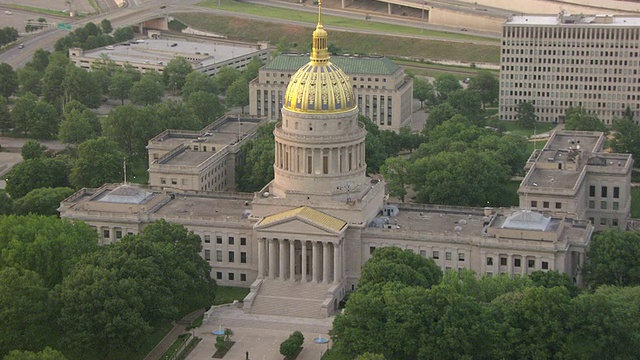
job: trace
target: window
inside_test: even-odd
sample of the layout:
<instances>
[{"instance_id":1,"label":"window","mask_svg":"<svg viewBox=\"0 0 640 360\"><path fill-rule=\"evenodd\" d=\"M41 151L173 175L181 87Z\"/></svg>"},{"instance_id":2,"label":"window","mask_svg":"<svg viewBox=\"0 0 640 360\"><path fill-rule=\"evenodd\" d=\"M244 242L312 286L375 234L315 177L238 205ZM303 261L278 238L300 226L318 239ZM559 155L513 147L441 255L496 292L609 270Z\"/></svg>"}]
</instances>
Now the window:
<instances>
[{"instance_id":1,"label":"window","mask_svg":"<svg viewBox=\"0 0 640 360\"><path fill-rule=\"evenodd\" d=\"M160 180L161 184L166 184L166 178L161 178Z\"/></svg>"},{"instance_id":2,"label":"window","mask_svg":"<svg viewBox=\"0 0 640 360\"><path fill-rule=\"evenodd\" d=\"M223 277L222 272L216 272L216 279L221 280L222 280Z\"/></svg>"},{"instance_id":3,"label":"window","mask_svg":"<svg viewBox=\"0 0 640 360\"><path fill-rule=\"evenodd\" d=\"M210 243L210 235L204 235L204 239L205 243Z\"/></svg>"},{"instance_id":4,"label":"window","mask_svg":"<svg viewBox=\"0 0 640 360\"><path fill-rule=\"evenodd\" d=\"M607 225L607 219L605 218L600 218L600 225Z\"/></svg>"},{"instance_id":5,"label":"window","mask_svg":"<svg viewBox=\"0 0 640 360\"><path fill-rule=\"evenodd\" d=\"M507 258L505 257L501 257L500 260L500 265L503 266L507 266Z\"/></svg>"},{"instance_id":6,"label":"window","mask_svg":"<svg viewBox=\"0 0 640 360\"><path fill-rule=\"evenodd\" d=\"M561 209L562 208L562 204L560 202L556 202L555 204L555 208L557 209Z\"/></svg>"},{"instance_id":7,"label":"window","mask_svg":"<svg viewBox=\"0 0 640 360\"><path fill-rule=\"evenodd\" d=\"M544 261L542 261L542 269L544 270L548 270L549 266L548 262Z\"/></svg>"},{"instance_id":8,"label":"window","mask_svg":"<svg viewBox=\"0 0 640 360\"><path fill-rule=\"evenodd\" d=\"M489 266L493 266L493 257L487 257L486 260L486 265Z\"/></svg>"},{"instance_id":9,"label":"window","mask_svg":"<svg viewBox=\"0 0 640 360\"><path fill-rule=\"evenodd\" d=\"M458 261L465 261L465 254L463 253L458 253Z\"/></svg>"},{"instance_id":10,"label":"window","mask_svg":"<svg viewBox=\"0 0 640 360\"><path fill-rule=\"evenodd\" d=\"M537 201L533 200L531 202L531 206L532 208L536 208L537 206Z\"/></svg>"},{"instance_id":11,"label":"window","mask_svg":"<svg viewBox=\"0 0 640 360\"><path fill-rule=\"evenodd\" d=\"M245 273L241 273L240 276L240 281L244 281L243 282L247 280L246 274Z\"/></svg>"},{"instance_id":12,"label":"window","mask_svg":"<svg viewBox=\"0 0 640 360\"><path fill-rule=\"evenodd\" d=\"M426 250L420 250L420 255L421 257L425 257L427 256L426 254Z\"/></svg>"},{"instance_id":13,"label":"window","mask_svg":"<svg viewBox=\"0 0 640 360\"><path fill-rule=\"evenodd\" d=\"M229 237L228 240L228 244L230 245L234 245L234 237Z\"/></svg>"},{"instance_id":14,"label":"window","mask_svg":"<svg viewBox=\"0 0 640 360\"><path fill-rule=\"evenodd\" d=\"M607 208L607 201L601 201L601 209L606 210Z\"/></svg>"},{"instance_id":15,"label":"window","mask_svg":"<svg viewBox=\"0 0 640 360\"><path fill-rule=\"evenodd\" d=\"M612 205L612 209L614 210L618 210L619 208L619 203L617 202L613 202Z\"/></svg>"},{"instance_id":16,"label":"window","mask_svg":"<svg viewBox=\"0 0 640 360\"><path fill-rule=\"evenodd\" d=\"M116 239L121 239L122 237L122 230L115 230L115 235Z\"/></svg>"},{"instance_id":17,"label":"window","mask_svg":"<svg viewBox=\"0 0 640 360\"><path fill-rule=\"evenodd\" d=\"M171 180L172 185L177 185L177 179L174 178L172 179Z\"/></svg>"},{"instance_id":18,"label":"window","mask_svg":"<svg viewBox=\"0 0 640 360\"><path fill-rule=\"evenodd\" d=\"M601 189L601 197L607 197L607 188L606 186L602 186Z\"/></svg>"},{"instance_id":19,"label":"window","mask_svg":"<svg viewBox=\"0 0 640 360\"><path fill-rule=\"evenodd\" d=\"M229 272L231 273L228 273L228 280L233 281L235 277L235 274L233 272Z\"/></svg>"},{"instance_id":20,"label":"window","mask_svg":"<svg viewBox=\"0 0 640 360\"><path fill-rule=\"evenodd\" d=\"M612 226L618 226L618 220L617 218L613 218L612 221Z\"/></svg>"},{"instance_id":21,"label":"window","mask_svg":"<svg viewBox=\"0 0 640 360\"><path fill-rule=\"evenodd\" d=\"M439 259L439 251L433 251L432 256L433 259Z\"/></svg>"},{"instance_id":22,"label":"window","mask_svg":"<svg viewBox=\"0 0 640 360\"><path fill-rule=\"evenodd\" d=\"M241 237L240 240L240 245L242 246L246 246L246 239L245 237Z\"/></svg>"},{"instance_id":23,"label":"window","mask_svg":"<svg viewBox=\"0 0 640 360\"><path fill-rule=\"evenodd\" d=\"M246 263L247 261L247 259L246 252L241 252L241 256L240 261L242 263Z\"/></svg>"},{"instance_id":24,"label":"window","mask_svg":"<svg viewBox=\"0 0 640 360\"><path fill-rule=\"evenodd\" d=\"M613 198L619 198L619 196L620 188L618 187L614 187L613 190Z\"/></svg>"},{"instance_id":25,"label":"window","mask_svg":"<svg viewBox=\"0 0 640 360\"><path fill-rule=\"evenodd\" d=\"M445 252L445 260L450 260L452 259L452 255L451 252Z\"/></svg>"},{"instance_id":26,"label":"window","mask_svg":"<svg viewBox=\"0 0 640 360\"><path fill-rule=\"evenodd\" d=\"M108 229L104 229L103 232L103 237L105 238L109 238L110 236L110 231Z\"/></svg>"},{"instance_id":27,"label":"window","mask_svg":"<svg viewBox=\"0 0 640 360\"><path fill-rule=\"evenodd\" d=\"M543 204L543 208L549 208L549 203L548 201L544 201Z\"/></svg>"},{"instance_id":28,"label":"window","mask_svg":"<svg viewBox=\"0 0 640 360\"><path fill-rule=\"evenodd\" d=\"M211 258L210 251L209 249L205 249L205 260L209 261Z\"/></svg>"},{"instance_id":29,"label":"window","mask_svg":"<svg viewBox=\"0 0 640 360\"><path fill-rule=\"evenodd\" d=\"M589 196L591 197L595 197L595 186L593 185L592 184L589 188Z\"/></svg>"},{"instance_id":30,"label":"window","mask_svg":"<svg viewBox=\"0 0 640 360\"><path fill-rule=\"evenodd\" d=\"M521 259L517 258L515 259L514 260L514 266L517 267L521 267Z\"/></svg>"},{"instance_id":31,"label":"window","mask_svg":"<svg viewBox=\"0 0 640 360\"><path fill-rule=\"evenodd\" d=\"M533 259L529 259L528 262L528 268L535 268L535 260Z\"/></svg>"},{"instance_id":32,"label":"window","mask_svg":"<svg viewBox=\"0 0 640 360\"><path fill-rule=\"evenodd\" d=\"M595 221L594 217L589 217L589 220L592 225L593 223L594 225Z\"/></svg>"},{"instance_id":33,"label":"window","mask_svg":"<svg viewBox=\"0 0 640 360\"><path fill-rule=\"evenodd\" d=\"M216 243L218 244L222 244L222 238L221 236L217 236L216 239Z\"/></svg>"},{"instance_id":34,"label":"window","mask_svg":"<svg viewBox=\"0 0 640 360\"><path fill-rule=\"evenodd\" d=\"M222 259L222 252L221 250L217 250L216 253L216 261L220 262L224 261Z\"/></svg>"},{"instance_id":35,"label":"window","mask_svg":"<svg viewBox=\"0 0 640 360\"><path fill-rule=\"evenodd\" d=\"M234 251L229 251L228 254L229 258L229 262L231 263L235 262L235 255Z\"/></svg>"},{"instance_id":36,"label":"window","mask_svg":"<svg viewBox=\"0 0 640 360\"><path fill-rule=\"evenodd\" d=\"M370 255L372 255L376 248L377 247L370 247L369 251Z\"/></svg>"},{"instance_id":37,"label":"window","mask_svg":"<svg viewBox=\"0 0 640 360\"><path fill-rule=\"evenodd\" d=\"M595 207L595 201L593 200L589 200L589 201L588 205L589 209L594 209Z\"/></svg>"}]
</instances>

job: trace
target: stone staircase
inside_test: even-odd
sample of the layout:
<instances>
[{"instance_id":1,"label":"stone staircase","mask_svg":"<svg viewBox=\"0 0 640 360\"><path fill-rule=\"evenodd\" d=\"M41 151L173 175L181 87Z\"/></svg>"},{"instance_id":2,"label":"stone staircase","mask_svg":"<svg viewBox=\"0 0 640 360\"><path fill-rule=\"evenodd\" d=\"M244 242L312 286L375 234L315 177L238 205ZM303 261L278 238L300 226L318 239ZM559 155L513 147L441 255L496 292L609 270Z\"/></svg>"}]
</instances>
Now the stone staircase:
<instances>
[{"instance_id":1,"label":"stone staircase","mask_svg":"<svg viewBox=\"0 0 640 360\"><path fill-rule=\"evenodd\" d=\"M272 280L264 279L255 294L249 312L253 314L273 315L297 317L310 318L324 318L328 316L326 302L331 286L327 284L304 283Z\"/></svg>"}]
</instances>

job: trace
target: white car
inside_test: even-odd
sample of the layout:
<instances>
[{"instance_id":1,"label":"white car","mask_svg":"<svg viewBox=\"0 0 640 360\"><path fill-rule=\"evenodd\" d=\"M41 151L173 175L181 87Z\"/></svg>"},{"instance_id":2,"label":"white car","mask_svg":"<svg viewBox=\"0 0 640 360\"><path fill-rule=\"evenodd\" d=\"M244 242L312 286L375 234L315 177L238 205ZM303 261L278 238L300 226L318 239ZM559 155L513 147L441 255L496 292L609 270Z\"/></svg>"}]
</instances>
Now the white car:
<instances>
[{"instance_id":1,"label":"white car","mask_svg":"<svg viewBox=\"0 0 640 360\"><path fill-rule=\"evenodd\" d=\"M12 12L7 10L6 12L5 10L5 14L8 15L12 15Z\"/></svg>"}]
</instances>

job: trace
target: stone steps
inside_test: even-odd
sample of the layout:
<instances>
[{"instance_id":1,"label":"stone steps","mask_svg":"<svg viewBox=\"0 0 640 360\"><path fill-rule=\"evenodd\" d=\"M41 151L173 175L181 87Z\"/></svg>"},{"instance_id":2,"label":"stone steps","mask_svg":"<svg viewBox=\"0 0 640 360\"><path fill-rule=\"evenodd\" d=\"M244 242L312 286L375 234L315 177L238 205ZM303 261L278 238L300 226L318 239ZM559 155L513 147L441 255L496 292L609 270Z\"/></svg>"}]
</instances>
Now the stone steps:
<instances>
[{"instance_id":1,"label":"stone steps","mask_svg":"<svg viewBox=\"0 0 640 360\"><path fill-rule=\"evenodd\" d=\"M322 305L326 298L330 285L326 284L305 283L281 281L277 280L264 280L261 285L251 307L250 313L255 314L261 314L285 316L313 318L323 318L327 316L322 313Z\"/></svg>"}]
</instances>

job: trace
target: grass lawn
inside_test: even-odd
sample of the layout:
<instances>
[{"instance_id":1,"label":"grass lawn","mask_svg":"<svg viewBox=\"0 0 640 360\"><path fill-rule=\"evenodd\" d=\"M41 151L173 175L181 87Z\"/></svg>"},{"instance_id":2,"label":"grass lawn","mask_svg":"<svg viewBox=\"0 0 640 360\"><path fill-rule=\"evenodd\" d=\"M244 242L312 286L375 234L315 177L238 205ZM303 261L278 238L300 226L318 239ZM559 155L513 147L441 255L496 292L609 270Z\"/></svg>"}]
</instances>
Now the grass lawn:
<instances>
[{"instance_id":1,"label":"grass lawn","mask_svg":"<svg viewBox=\"0 0 640 360\"><path fill-rule=\"evenodd\" d=\"M499 45L500 40L495 38L489 38L465 34L444 32L433 30L402 26L394 24L379 23L373 21L359 20L323 14L322 19L323 25L327 26L344 27L358 29L373 30L391 34L407 34L463 40L472 40L494 42ZM314 11L299 11L298 8L302 5L292 4L292 9L247 3L240 2L233 0L205 0L198 4L200 6L240 13L262 16L272 18L305 22L313 25L317 24L318 16L315 11L316 6L310 6Z\"/></svg>"},{"instance_id":2,"label":"grass lawn","mask_svg":"<svg viewBox=\"0 0 640 360\"><path fill-rule=\"evenodd\" d=\"M632 203L631 204L631 212L630 216L633 218L640 218L640 187L632 187L631 190Z\"/></svg>"},{"instance_id":3,"label":"grass lawn","mask_svg":"<svg viewBox=\"0 0 640 360\"><path fill-rule=\"evenodd\" d=\"M224 304L231 303L235 300L241 301L249 294L250 290L249 288L234 287L226 286L218 286L215 299L213 305L219 305Z\"/></svg>"},{"instance_id":4,"label":"grass lawn","mask_svg":"<svg viewBox=\"0 0 640 360\"><path fill-rule=\"evenodd\" d=\"M510 180L506 186L507 194L502 198L500 203L495 206L505 207L518 206L519 204L519 197L517 193L519 186L521 181L517 180Z\"/></svg>"},{"instance_id":5,"label":"grass lawn","mask_svg":"<svg viewBox=\"0 0 640 360\"><path fill-rule=\"evenodd\" d=\"M44 8L22 5L15 4L11 4L10 7L17 9L24 10L30 12L59 16L69 17L69 14L65 13L61 11L52 10Z\"/></svg>"},{"instance_id":6,"label":"grass lawn","mask_svg":"<svg viewBox=\"0 0 640 360\"><path fill-rule=\"evenodd\" d=\"M128 164L127 173L128 171L127 177L128 177L127 181L144 185L148 184L149 179L148 168L148 161L145 156L143 160L137 161L131 166Z\"/></svg>"},{"instance_id":7,"label":"grass lawn","mask_svg":"<svg viewBox=\"0 0 640 360\"><path fill-rule=\"evenodd\" d=\"M329 35L330 44L338 48L338 53L364 54L382 54L386 56L406 57L413 59L451 60L469 62L476 62L499 63L499 44L493 45L482 45L459 42L455 42L376 35L344 31L332 30ZM310 51L311 45L311 22L309 27L249 19L201 13L177 13L172 15L178 20L195 28L226 36L230 39L249 42L268 41L272 46L276 46L282 51L291 51L305 53Z\"/></svg>"},{"instance_id":8,"label":"grass lawn","mask_svg":"<svg viewBox=\"0 0 640 360\"><path fill-rule=\"evenodd\" d=\"M534 131L536 134L540 134L548 132L557 126L553 123L547 122L537 122L535 128L523 128L518 122L514 121L503 121L499 121L504 127L506 131L516 134L524 135L528 137L534 134Z\"/></svg>"}]
</instances>

